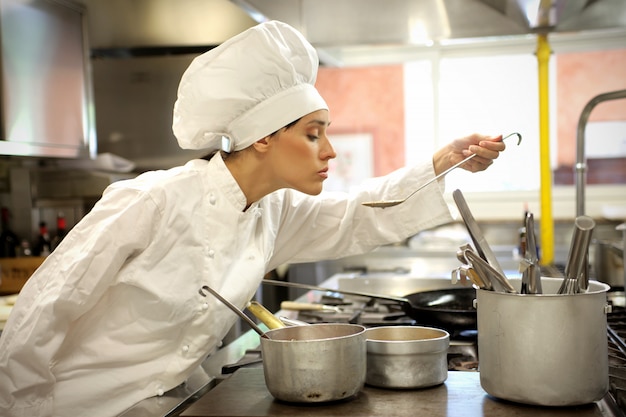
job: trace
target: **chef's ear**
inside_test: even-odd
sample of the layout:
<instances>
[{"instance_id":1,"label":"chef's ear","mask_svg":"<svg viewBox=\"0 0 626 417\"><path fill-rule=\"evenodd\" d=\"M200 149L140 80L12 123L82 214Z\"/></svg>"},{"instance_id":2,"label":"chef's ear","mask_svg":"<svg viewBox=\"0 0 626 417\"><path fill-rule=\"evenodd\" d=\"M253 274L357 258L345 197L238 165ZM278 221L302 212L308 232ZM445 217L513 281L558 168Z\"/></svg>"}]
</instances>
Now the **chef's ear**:
<instances>
[{"instance_id":1,"label":"chef's ear","mask_svg":"<svg viewBox=\"0 0 626 417\"><path fill-rule=\"evenodd\" d=\"M271 145L270 144L271 140L271 136L269 135L255 142L252 146L259 152L267 152L267 151Z\"/></svg>"}]
</instances>

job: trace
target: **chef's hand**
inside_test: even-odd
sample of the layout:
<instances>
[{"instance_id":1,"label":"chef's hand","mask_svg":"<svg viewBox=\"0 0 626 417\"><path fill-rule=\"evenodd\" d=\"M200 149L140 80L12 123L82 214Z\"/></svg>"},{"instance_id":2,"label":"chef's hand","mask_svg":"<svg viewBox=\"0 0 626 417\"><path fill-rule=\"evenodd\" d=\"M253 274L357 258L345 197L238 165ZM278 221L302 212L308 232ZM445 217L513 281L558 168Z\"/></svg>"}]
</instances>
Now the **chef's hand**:
<instances>
[{"instance_id":1,"label":"chef's hand","mask_svg":"<svg viewBox=\"0 0 626 417\"><path fill-rule=\"evenodd\" d=\"M474 153L478 155L460 166L460 167L471 172L478 172L487 169L505 148L505 144L502 141L502 135L491 136L476 134L472 134L465 137L456 139L440 149L433 156L433 164L436 176L437 175L461 161L470 155Z\"/></svg>"}]
</instances>

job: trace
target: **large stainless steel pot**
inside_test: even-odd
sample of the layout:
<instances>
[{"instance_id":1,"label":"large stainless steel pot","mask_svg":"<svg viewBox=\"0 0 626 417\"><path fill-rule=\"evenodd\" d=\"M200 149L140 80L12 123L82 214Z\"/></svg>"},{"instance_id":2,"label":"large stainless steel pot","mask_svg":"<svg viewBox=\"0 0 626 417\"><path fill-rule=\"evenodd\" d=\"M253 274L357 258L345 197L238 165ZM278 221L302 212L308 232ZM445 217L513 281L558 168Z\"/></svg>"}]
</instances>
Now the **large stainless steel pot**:
<instances>
[{"instance_id":1,"label":"large stainless steel pot","mask_svg":"<svg viewBox=\"0 0 626 417\"><path fill-rule=\"evenodd\" d=\"M549 406L567 406L585 404L601 399L609 388L608 371L607 312L611 310L607 303L608 285L590 280L588 292L584 293L556 295L562 279L558 278L542 278L543 294L512 294L481 290L477 290L478 343L480 379L481 385L487 393L499 398L521 403ZM517 289L521 287L520 279L512 280Z\"/></svg>"},{"instance_id":2,"label":"large stainless steel pot","mask_svg":"<svg viewBox=\"0 0 626 417\"><path fill-rule=\"evenodd\" d=\"M447 378L448 372L447 353L449 345L449 335L446 331L434 328L414 326L383 326L366 329L367 363L367 369L366 384L383 388L422 388L442 384Z\"/></svg>"},{"instance_id":3,"label":"large stainless steel pot","mask_svg":"<svg viewBox=\"0 0 626 417\"><path fill-rule=\"evenodd\" d=\"M341 400L355 396L364 386L366 371L365 327L359 325L347 324L329 324L323 323L304 326L294 326L275 329L265 332L270 339L262 338L261 343L265 379L268 390L277 399L289 402L314 403Z\"/></svg>"},{"instance_id":4,"label":"large stainless steel pot","mask_svg":"<svg viewBox=\"0 0 626 417\"><path fill-rule=\"evenodd\" d=\"M608 284L613 288L624 287L624 249L620 242L603 240L598 240L594 242L593 267L596 279L601 282Z\"/></svg>"}]
</instances>

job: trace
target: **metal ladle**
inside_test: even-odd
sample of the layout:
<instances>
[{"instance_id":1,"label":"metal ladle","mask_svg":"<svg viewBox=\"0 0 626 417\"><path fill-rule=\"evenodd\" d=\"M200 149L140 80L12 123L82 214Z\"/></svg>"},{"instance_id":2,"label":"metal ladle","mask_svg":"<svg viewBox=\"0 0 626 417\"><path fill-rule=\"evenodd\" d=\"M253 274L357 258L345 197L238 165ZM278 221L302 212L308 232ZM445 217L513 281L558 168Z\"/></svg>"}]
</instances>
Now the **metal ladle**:
<instances>
[{"instance_id":1,"label":"metal ladle","mask_svg":"<svg viewBox=\"0 0 626 417\"><path fill-rule=\"evenodd\" d=\"M394 200L386 200L366 202L361 203L362 205L375 208L385 208L395 206L401 204L407 200L419 191L435 181L443 177L451 171L470 160L478 154L472 154L441 173L425 183L419 187L406 197L402 199ZM507 135L502 138L502 141L514 135L518 137L517 145L521 144L522 137L520 134L515 132Z\"/></svg>"},{"instance_id":2,"label":"metal ladle","mask_svg":"<svg viewBox=\"0 0 626 417\"><path fill-rule=\"evenodd\" d=\"M270 339L270 337L259 327L254 322L251 318L250 318L242 311L229 301L223 297L217 292L208 286L204 285L199 289L199 294L206 297L205 290L209 292L246 322L247 324L263 338Z\"/></svg>"}]
</instances>

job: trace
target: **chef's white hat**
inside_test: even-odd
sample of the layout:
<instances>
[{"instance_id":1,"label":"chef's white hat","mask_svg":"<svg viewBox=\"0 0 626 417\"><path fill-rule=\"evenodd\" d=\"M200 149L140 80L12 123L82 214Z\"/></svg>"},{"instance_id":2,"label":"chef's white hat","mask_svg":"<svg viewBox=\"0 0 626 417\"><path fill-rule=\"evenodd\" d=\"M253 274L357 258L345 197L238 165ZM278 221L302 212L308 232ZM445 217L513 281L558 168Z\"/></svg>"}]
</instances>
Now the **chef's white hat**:
<instances>
[{"instance_id":1,"label":"chef's white hat","mask_svg":"<svg viewBox=\"0 0 626 417\"><path fill-rule=\"evenodd\" d=\"M173 114L173 130L181 149L204 149L210 152L224 147L226 151L243 149L292 122L314 111L329 108L314 86L319 62L315 48L296 30L283 22L269 21L255 26L239 34L213 49L195 58L181 78Z\"/></svg>"}]
</instances>

